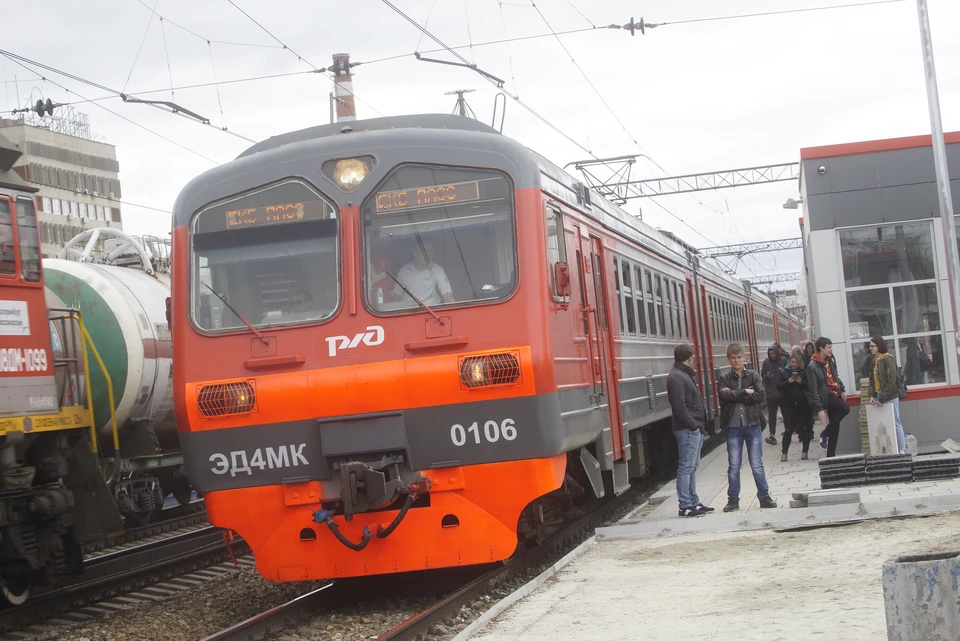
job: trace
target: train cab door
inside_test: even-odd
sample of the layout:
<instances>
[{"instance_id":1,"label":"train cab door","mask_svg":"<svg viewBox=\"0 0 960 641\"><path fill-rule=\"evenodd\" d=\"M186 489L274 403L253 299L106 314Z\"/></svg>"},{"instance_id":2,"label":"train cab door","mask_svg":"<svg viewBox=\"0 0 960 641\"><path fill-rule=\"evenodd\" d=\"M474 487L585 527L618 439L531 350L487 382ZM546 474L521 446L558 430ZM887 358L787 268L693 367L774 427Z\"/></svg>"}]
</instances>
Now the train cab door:
<instances>
[{"instance_id":1,"label":"train cab door","mask_svg":"<svg viewBox=\"0 0 960 641\"><path fill-rule=\"evenodd\" d=\"M597 407L606 407L609 421L605 430L609 430L610 451L597 454L612 455L612 461L626 460L624 428L621 416L614 339L610 321L610 309L605 267L607 263L604 256L602 239L592 235L584 238L581 228L577 226L578 248L578 268L581 291L581 310L588 347L588 355L591 365L591 380L594 390L594 402Z\"/></svg>"}]
</instances>

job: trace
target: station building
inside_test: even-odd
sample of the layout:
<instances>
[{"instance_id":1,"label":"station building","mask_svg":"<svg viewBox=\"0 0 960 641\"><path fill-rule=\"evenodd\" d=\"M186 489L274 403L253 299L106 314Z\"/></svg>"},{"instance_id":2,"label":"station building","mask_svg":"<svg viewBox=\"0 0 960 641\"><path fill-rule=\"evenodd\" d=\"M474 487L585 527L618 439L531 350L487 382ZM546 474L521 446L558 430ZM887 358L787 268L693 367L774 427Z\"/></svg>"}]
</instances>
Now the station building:
<instances>
[{"instance_id":1,"label":"station building","mask_svg":"<svg viewBox=\"0 0 960 641\"><path fill-rule=\"evenodd\" d=\"M90 227L110 227L122 230L120 206L121 191L118 164L115 146L94 139L85 115L66 108L57 115L40 118L32 114L18 119L0 119L0 133L20 154L12 169L20 178L38 189L35 198L43 257L56 257L67 241Z\"/></svg>"},{"instance_id":2,"label":"station building","mask_svg":"<svg viewBox=\"0 0 960 641\"><path fill-rule=\"evenodd\" d=\"M839 372L848 392L859 397L860 379L870 373L868 341L872 335L881 335L904 372L909 393L900 410L904 431L914 433L921 451L934 448L947 438L960 439L960 369L955 348L950 289L947 281L945 244L941 224L931 135L917 136L801 149L800 193L804 209L803 229L806 277L809 290L809 307L815 333L832 339ZM954 213L960 213L960 131L945 136ZM851 412L842 425L837 454L860 452L859 412Z\"/></svg>"}]
</instances>

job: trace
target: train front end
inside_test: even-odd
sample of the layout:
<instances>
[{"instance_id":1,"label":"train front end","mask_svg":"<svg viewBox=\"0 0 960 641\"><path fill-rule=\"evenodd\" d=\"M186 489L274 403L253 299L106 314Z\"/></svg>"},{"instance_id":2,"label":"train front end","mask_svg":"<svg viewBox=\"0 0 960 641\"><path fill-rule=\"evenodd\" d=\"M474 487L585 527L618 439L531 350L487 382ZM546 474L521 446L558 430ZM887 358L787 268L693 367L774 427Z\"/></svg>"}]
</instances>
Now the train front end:
<instances>
[{"instance_id":1,"label":"train front end","mask_svg":"<svg viewBox=\"0 0 960 641\"><path fill-rule=\"evenodd\" d=\"M531 503L561 487L574 437L563 433L555 382L548 356L546 234L536 166L528 151L483 125L457 116L403 117L318 127L281 136L256 145L237 159L195 179L182 192L175 207L172 298L175 402L190 482L203 493L211 523L238 532L252 547L260 573L276 582L380 574L493 562L509 557L517 547L518 520Z\"/></svg>"}]
</instances>

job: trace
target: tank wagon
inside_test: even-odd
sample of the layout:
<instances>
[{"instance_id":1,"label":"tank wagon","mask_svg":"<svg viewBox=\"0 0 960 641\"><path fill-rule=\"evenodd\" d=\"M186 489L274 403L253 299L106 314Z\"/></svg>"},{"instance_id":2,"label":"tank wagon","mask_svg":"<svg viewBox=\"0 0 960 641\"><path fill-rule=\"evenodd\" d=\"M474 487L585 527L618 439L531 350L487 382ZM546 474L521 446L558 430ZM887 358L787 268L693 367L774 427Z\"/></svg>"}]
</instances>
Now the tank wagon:
<instances>
[{"instance_id":1,"label":"tank wagon","mask_svg":"<svg viewBox=\"0 0 960 641\"><path fill-rule=\"evenodd\" d=\"M676 343L691 342L704 368L699 381L714 420L720 347L735 339L748 346L756 363L782 326L788 335L800 325L769 299L699 260L696 252L606 201L544 158L480 122L456 116L418 115L342 123L286 133L253 146L239 157L192 180L179 195L174 211L171 319L174 356L174 401L188 475L204 496L210 523L239 532L253 549L260 574L276 582L380 574L498 561L512 555L520 540L535 541L552 532L571 504L626 491L632 481L675 464L665 384Z\"/></svg>"},{"instance_id":2,"label":"tank wagon","mask_svg":"<svg viewBox=\"0 0 960 641\"><path fill-rule=\"evenodd\" d=\"M132 248L145 259L140 269L41 258L33 188L0 166L0 516L0 594L9 605L24 604L35 584L53 584L67 576L82 573L82 546L101 544L122 535L131 518L137 525L150 519L170 492L185 503L192 493L182 471L171 397L171 349L164 308L170 281L155 274L159 261L153 260L129 237L115 248L118 259ZM71 242L79 242L106 232L90 231ZM82 257L88 261L97 239L93 237ZM82 255L70 245L63 255Z\"/></svg>"}]
</instances>

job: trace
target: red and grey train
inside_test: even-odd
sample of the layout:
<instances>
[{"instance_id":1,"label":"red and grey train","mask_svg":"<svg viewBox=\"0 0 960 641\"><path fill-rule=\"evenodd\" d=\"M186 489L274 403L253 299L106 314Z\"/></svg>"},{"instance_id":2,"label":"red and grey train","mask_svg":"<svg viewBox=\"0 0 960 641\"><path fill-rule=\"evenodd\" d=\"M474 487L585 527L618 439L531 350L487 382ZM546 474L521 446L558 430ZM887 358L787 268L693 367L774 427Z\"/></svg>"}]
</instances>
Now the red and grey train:
<instances>
[{"instance_id":1,"label":"red and grey train","mask_svg":"<svg viewBox=\"0 0 960 641\"><path fill-rule=\"evenodd\" d=\"M457 116L417 115L333 124L287 133L256 144L233 161L193 179L179 195L174 212L171 316L177 421L191 485L204 493L210 523L238 532L252 546L259 572L274 582L369 575L492 562L511 556L520 540L537 540L556 525L571 500L621 492L672 456L665 386L675 344L690 341L706 365L700 383L716 415L714 382L724 344L741 340L759 360L776 331L794 340L798 321L724 272L699 262L694 252L593 193L555 165L484 124Z\"/></svg>"}]
</instances>

